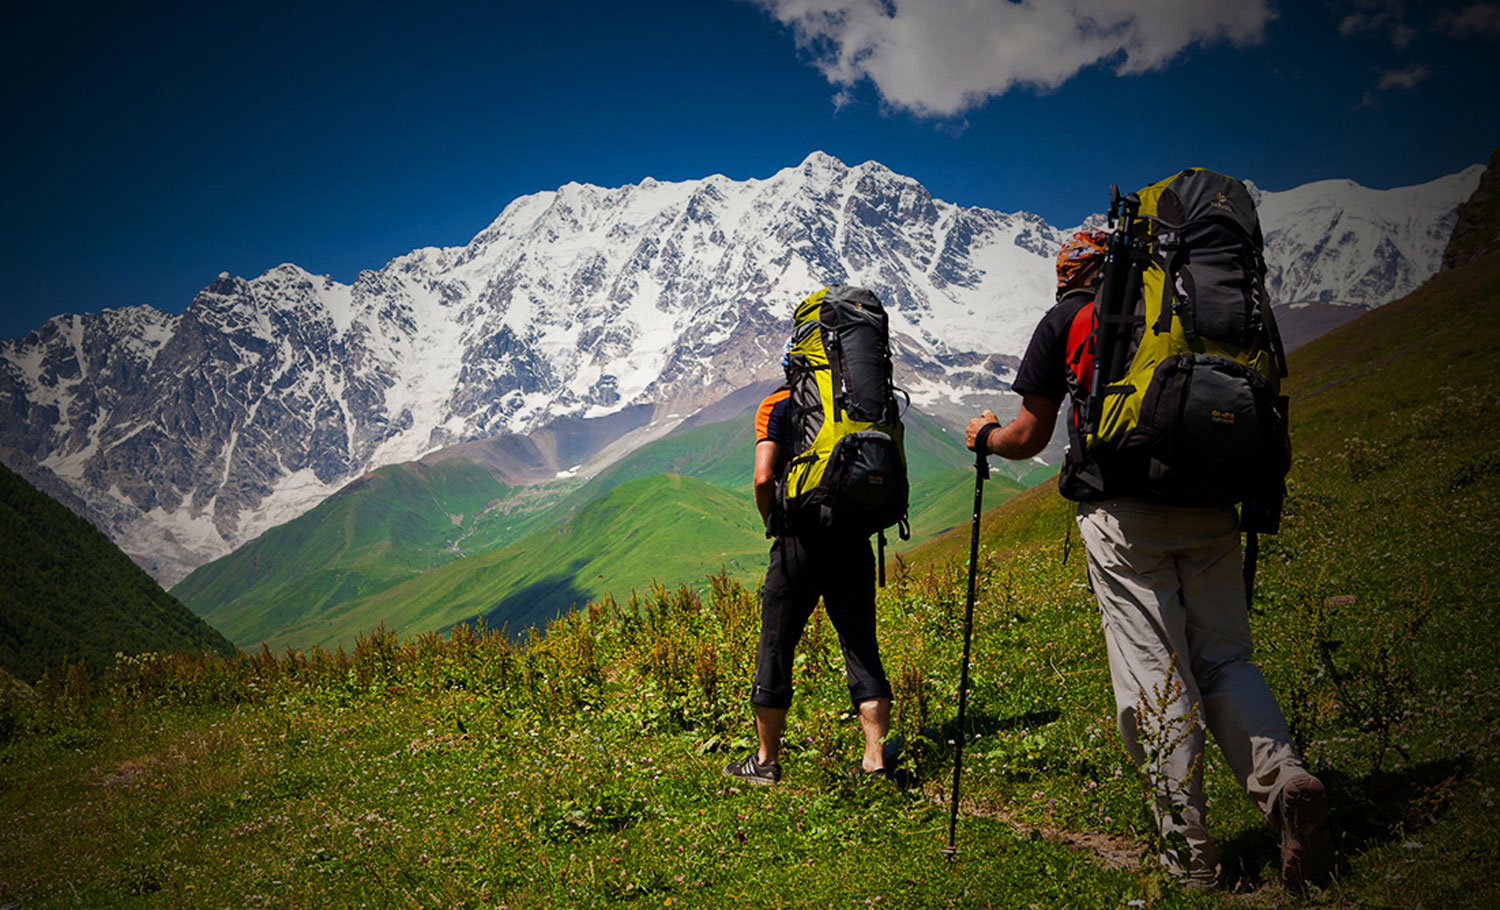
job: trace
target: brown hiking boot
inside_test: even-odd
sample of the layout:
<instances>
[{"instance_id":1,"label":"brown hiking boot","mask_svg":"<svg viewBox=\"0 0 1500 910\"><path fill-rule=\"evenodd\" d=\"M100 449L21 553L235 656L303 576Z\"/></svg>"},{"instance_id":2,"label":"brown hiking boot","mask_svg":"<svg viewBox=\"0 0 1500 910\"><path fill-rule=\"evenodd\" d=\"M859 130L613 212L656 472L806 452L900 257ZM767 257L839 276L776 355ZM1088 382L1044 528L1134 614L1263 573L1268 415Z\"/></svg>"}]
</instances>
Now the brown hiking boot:
<instances>
[{"instance_id":1,"label":"brown hiking boot","mask_svg":"<svg viewBox=\"0 0 1500 910\"><path fill-rule=\"evenodd\" d=\"M1285 785L1278 798L1277 807L1280 823L1281 880L1287 889L1300 892L1310 885L1325 886L1332 869L1332 843L1330 834L1328 801L1324 786L1315 776L1305 774L1295 778Z\"/></svg>"}]
</instances>

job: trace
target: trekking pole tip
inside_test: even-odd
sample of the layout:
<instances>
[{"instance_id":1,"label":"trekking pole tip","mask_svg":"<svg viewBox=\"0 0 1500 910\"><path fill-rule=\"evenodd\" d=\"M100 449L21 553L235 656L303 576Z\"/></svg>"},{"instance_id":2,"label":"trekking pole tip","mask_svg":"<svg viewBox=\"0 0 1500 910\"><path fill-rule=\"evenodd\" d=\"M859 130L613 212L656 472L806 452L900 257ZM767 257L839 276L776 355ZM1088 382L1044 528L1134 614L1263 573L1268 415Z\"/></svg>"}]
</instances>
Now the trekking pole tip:
<instances>
[{"instance_id":1,"label":"trekking pole tip","mask_svg":"<svg viewBox=\"0 0 1500 910\"><path fill-rule=\"evenodd\" d=\"M958 852L956 846L950 844L941 848L941 854L951 862L951 861L955 860Z\"/></svg>"}]
</instances>

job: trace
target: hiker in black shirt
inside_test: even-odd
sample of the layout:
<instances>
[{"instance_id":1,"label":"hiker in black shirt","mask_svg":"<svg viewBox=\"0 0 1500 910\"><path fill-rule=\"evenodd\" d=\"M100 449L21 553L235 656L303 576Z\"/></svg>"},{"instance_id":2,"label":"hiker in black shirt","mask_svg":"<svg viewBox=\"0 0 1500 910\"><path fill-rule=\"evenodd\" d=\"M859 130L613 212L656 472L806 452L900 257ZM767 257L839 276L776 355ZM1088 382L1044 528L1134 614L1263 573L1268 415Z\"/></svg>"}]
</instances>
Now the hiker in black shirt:
<instances>
[{"instance_id":1,"label":"hiker in black shirt","mask_svg":"<svg viewBox=\"0 0 1500 910\"><path fill-rule=\"evenodd\" d=\"M1154 791L1154 809L1165 847L1160 860L1191 889L1211 889L1221 884L1216 844L1204 825L1207 805L1202 786L1205 737L1209 729L1246 793L1281 834L1282 879L1291 888L1325 878L1332 864L1324 786L1305 769L1275 698L1253 661L1246 595L1241 573L1239 520L1234 508L1175 505L1105 489L1108 497L1080 502L1077 520L1089 560L1089 576L1100 610L1121 738L1135 762L1146 770ZM1058 259L1059 300L1037 327L1012 387L1023 398L1019 415L1001 428L990 410L969 422L966 445L973 450L981 438L988 453L1019 460L1034 457L1047 445L1062 401L1071 401L1074 421L1082 420L1093 378L1094 295L1100 281L1107 238L1102 232L1079 232L1064 245Z\"/></svg>"}]
</instances>

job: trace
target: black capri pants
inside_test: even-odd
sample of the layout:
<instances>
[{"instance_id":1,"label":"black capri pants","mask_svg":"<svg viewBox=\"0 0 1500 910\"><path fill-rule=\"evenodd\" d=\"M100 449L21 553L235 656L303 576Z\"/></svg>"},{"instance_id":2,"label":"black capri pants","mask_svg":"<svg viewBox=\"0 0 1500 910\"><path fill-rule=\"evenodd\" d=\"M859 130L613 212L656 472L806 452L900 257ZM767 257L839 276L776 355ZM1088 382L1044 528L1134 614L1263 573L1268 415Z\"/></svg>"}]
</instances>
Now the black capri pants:
<instances>
[{"instance_id":1,"label":"black capri pants","mask_svg":"<svg viewBox=\"0 0 1500 910\"><path fill-rule=\"evenodd\" d=\"M876 698L891 698L892 692L879 656L875 632L875 566L868 537L806 533L778 537L772 545L762 596L761 626L752 704L781 710L790 706L792 698L792 668L794 653L820 596L840 641L851 700L854 705Z\"/></svg>"}]
</instances>

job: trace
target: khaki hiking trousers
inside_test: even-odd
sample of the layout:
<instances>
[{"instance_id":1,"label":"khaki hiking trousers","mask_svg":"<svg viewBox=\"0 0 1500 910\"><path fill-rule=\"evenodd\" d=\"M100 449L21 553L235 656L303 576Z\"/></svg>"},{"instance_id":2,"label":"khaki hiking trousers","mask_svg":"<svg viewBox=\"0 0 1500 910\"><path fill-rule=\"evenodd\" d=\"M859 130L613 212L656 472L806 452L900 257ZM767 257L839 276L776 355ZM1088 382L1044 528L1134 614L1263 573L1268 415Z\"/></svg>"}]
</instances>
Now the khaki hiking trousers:
<instances>
[{"instance_id":1,"label":"khaki hiking trousers","mask_svg":"<svg viewBox=\"0 0 1500 910\"><path fill-rule=\"evenodd\" d=\"M1252 657L1237 517L1233 509L1176 507L1123 498L1080 505L1078 522L1089 560L1089 574L1100 608L1120 732L1130 755L1146 773L1155 793L1155 812L1167 849L1161 860L1174 873L1207 880L1217 864L1217 848L1206 830L1202 764L1207 726L1246 793L1269 818L1282 786L1305 771L1279 707Z\"/></svg>"}]
</instances>

